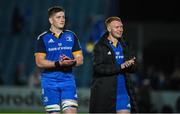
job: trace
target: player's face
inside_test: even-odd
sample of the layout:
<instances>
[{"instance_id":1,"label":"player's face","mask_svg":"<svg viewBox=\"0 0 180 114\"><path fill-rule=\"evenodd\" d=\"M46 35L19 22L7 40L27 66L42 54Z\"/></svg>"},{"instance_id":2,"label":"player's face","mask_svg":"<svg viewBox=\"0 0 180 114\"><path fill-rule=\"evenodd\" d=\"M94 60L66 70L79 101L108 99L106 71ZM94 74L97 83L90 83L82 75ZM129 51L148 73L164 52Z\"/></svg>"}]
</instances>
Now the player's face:
<instances>
[{"instance_id":1,"label":"player's face","mask_svg":"<svg viewBox=\"0 0 180 114\"><path fill-rule=\"evenodd\" d=\"M121 37L123 33L123 26L122 22L118 21L112 21L109 25L109 31L111 35L115 38L116 38L116 39Z\"/></svg>"},{"instance_id":2,"label":"player's face","mask_svg":"<svg viewBox=\"0 0 180 114\"><path fill-rule=\"evenodd\" d=\"M63 29L65 24L65 13L63 12L59 12L55 13L50 19L50 22L52 26L56 27L58 29Z\"/></svg>"}]
</instances>

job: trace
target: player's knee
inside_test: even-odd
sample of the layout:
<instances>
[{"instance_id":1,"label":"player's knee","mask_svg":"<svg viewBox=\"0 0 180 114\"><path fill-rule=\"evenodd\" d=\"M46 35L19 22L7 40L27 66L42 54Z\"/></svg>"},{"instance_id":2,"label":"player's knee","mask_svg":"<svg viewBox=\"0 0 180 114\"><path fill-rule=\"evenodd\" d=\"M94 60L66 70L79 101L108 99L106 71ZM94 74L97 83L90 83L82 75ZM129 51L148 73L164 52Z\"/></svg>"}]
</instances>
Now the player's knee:
<instances>
[{"instance_id":1,"label":"player's knee","mask_svg":"<svg viewBox=\"0 0 180 114\"><path fill-rule=\"evenodd\" d=\"M73 113L77 113L77 108L70 107L65 109L64 108L63 113L68 113L69 114L70 113L75 114Z\"/></svg>"},{"instance_id":2,"label":"player's knee","mask_svg":"<svg viewBox=\"0 0 180 114\"><path fill-rule=\"evenodd\" d=\"M115 113L118 114L130 114L130 110L124 109L123 110L119 110Z\"/></svg>"},{"instance_id":3,"label":"player's knee","mask_svg":"<svg viewBox=\"0 0 180 114\"><path fill-rule=\"evenodd\" d=\"M76 100L66 100L62 101L62 104L61 104L63 112L72 112L72 113L77 111L77 109L78 105Z\"/></svg>"},{"instance_id":4,"label":"player's knee","mask_svg":"<svg viewBox=\"0 0 180 114\"><path fill-rule=\"evenodd\" d=\"M60 112L60 106L57 104L53 104L55 105L47 105L45 108L45 110L49 113L55 113L58 112L56 113Z\"/></svg>"}]
</instances>

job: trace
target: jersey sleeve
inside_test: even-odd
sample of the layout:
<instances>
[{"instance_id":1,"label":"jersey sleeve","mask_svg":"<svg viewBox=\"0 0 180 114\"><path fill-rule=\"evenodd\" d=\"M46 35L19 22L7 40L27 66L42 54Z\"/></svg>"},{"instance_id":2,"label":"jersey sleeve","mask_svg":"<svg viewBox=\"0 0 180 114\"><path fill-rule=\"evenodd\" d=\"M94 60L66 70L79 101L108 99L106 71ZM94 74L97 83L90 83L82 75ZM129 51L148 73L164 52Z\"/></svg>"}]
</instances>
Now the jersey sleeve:
<instances>
[{"instance_id":1,"label":"jersey sleeve","mask_svg":"<svg viewBox=\"0 0 180 114\"><path fill-rule=\"evenodd\" d=\"M81 48L79 40L75 34L74 37L75 35L74 40L74 44L72 50L72 52L79 51L81 50Z\"/></svg>"},{"instance_id":2,"label":"jersey sleeve","mask_svg":"<svg viewBox=\"0 0 180 114\"><path fill-rule=\"evenodd\" d=\"M46 53L46 50L44 42L42 37L38 37L35 44L35 49L34 50L35 54L38 53Z\"/></svg>"}]
</instances>

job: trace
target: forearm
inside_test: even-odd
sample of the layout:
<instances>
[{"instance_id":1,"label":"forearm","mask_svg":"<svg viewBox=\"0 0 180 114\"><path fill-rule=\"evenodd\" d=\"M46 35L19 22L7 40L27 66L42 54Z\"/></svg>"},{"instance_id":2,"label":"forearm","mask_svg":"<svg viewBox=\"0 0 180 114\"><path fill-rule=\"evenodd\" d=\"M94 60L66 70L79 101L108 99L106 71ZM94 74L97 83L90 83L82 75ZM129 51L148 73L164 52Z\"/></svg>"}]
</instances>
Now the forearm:
<instances>
[{"instance_id":1,"label":"forearm","mask_svg":"<svg viewBox=\"0 0 180 114\"><path fill-rule=\"evenodd\" d=\"M55 66L55 62L53 61L48 60L44 59L42 60L36 60L36 65L40 68L54 68Z\"/></svg>"},{"instance_id":2,"label":"forearm","mask_svg":"<svg viewBox=\"0 0 180 114\"><path fill-rule=\"evenodd\" d=\"M77 53L79 54L75 53L77 54L73 53L74 58L76 62L75 66L79 66L83 64L83 56L82 52Z\"/></svg>"},{"instance_id":3,"label":"forearm","mask_svg":"<svg viewBox=\"0 0 180 114\"><path fill-rule=\"evenodd\" d=\"M79 66L83 64L83 57L78 57L80 58L76 58L76 65L74 66Z\"/></svg>"}]
</instances>

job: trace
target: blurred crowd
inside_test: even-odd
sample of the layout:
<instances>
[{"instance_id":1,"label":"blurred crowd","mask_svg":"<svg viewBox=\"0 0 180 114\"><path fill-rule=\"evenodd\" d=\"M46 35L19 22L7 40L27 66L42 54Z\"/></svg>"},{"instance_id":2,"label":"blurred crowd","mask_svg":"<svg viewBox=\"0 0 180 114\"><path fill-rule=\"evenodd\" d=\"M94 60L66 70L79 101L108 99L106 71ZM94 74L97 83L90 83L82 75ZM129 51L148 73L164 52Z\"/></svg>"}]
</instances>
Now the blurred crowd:
<instances>
[{"instance_id":1,"label":"blurred crowd","mask_svg":"<svg viewBox=\"0 0 180 114\"><path fill-rule=\"evenodd\" d=\"M30 74L27 74L27 70L26 72L27 69L25 64L23 63L19 63L19 64L15 69L12 76L13 78L12 86L17 86L24 87L22 86L35 87L40 87L40 68L39 70L36 66L34 69ZM2 71L1 73L1 67L0 69L0 85L3 86L7 86L5 85L4 84Z\"/></svg>"},{"instance_id":2,"label":"blurred crowd","mask_svg":"<svg viewBox=\"0 0 180 114\"><path fill-rule=\"evenodd\" d=\"M152 91L171 91L178 92L180 88L180 66L178 65L176 65L172 71L166 71L155 66L151 65L146 68L148 69L141 70L139 73L139 71L134 74L131 74L131 78L133 83L134 83L136 92L137 94L137 99L140 113L141 112L148 112L155 113L159 112L153 105L151 94ZM169 113L178 112L180 112L180 95L177 99L177 100L175 103L175 108L168 104L164 104L160 112Z\"/></svg>"}]
</instances>

